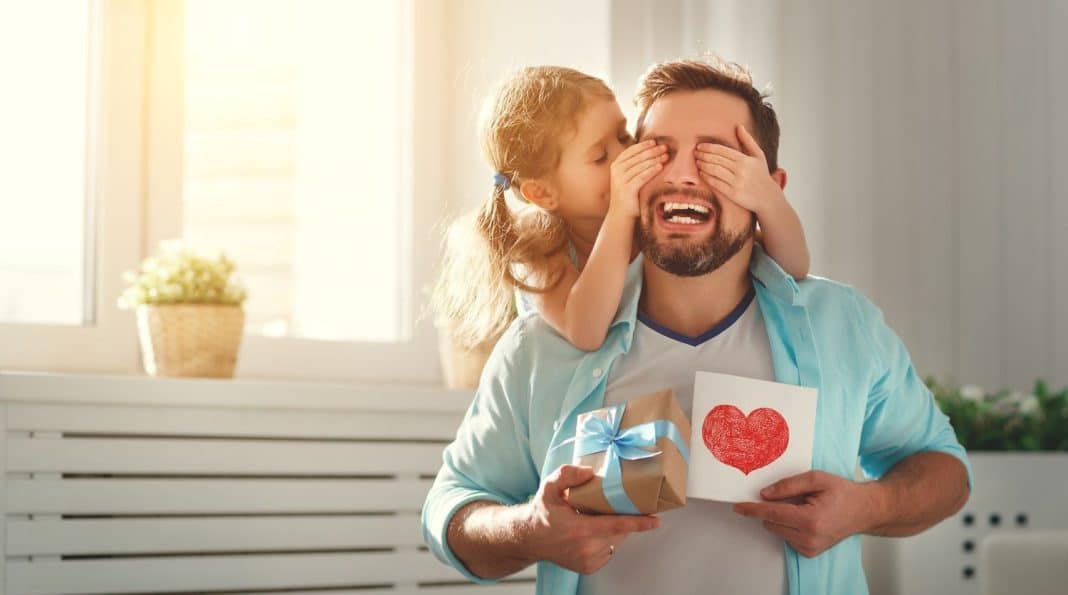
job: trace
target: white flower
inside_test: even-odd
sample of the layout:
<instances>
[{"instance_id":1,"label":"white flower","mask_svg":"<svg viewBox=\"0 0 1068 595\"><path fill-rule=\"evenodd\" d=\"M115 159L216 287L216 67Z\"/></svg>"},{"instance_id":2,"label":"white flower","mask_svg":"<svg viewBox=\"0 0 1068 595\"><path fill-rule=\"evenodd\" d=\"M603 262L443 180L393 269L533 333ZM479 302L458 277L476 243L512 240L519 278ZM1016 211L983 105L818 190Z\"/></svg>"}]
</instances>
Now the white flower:
<instances>
[{"instance_id":1,"label":"white flower","mask_svg":"<svg viewBox=\"0 0 1068 595\"><path fill-rule=\"evenodd\" d=\"M142 303L198 303L205 302L241 305L248 294L236 280L229 279L234 268L232 262L219 251L215 257L207 257L194 250L181 239L160 241L160 255L143 259L139 274L129 271L123 274L123 279L130 284L119 301L119 307L131 308Z\"/></svg>"},{"instance_id":2,"label":"white flower","mask_svg":"<svg viewBox=\"0 0 1068 595\"><path fill-rule=\"evenodd\" d=\"M969 401L975 401L977 402L983 400L985 392L981 387L974 385L966 385L961 387L959 393L962 399Z\"/></svg>"},{"instance_id":3,"label":"white flower","mask_svg":"<svg viewBox=\"0 0 1068 595\"><path fill-rule=\"evenodd\" d=\"M1041 411L1040 403L1036 395L1027 395L1019 405L1019 412L1023 415L1033 415Z\"/></svg>"},{"instance_id":4,"label":"white flower","mask_svg":"<svg viewBox=\"0 0 1068 595\"><path fill-rule=\"evenodd\" d=\"M1014 415L1019 411L1020 407L1023 402L1025 397L1022 393L1015 391L998 400L993 406L991 410L1000 415Z\"/></svg>"}]
</instances>

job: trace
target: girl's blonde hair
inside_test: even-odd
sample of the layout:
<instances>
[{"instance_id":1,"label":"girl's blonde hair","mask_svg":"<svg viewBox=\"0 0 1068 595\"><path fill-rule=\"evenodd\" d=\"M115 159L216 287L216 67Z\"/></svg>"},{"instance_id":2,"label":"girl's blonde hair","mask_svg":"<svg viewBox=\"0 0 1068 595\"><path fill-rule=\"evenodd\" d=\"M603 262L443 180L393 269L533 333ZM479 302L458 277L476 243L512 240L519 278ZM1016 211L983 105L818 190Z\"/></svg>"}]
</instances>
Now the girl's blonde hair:
<instances>
[{"instance_id":1,"label":"girl's blonde hair","mask_svg":"<svg viewBox=\"0 0 1068 595\"><path fill-rule=\"evenodd\" d=\"M506 202L504 186L495 183L490 198L477 211L454 222L448 233L442 271L432 301L439 326L448 326L455 342L469 348L497 338L514 317L514 289L540 294L557 285L563 271L552 270L553 258L567 249L567 231L563 221L554 214L529 203L513 212ZM551 175L559 164L565 136L577 130L578 118L593 99L614 99L614 94L602 80L567 67L543 66L524 68L507 80L484 105L479 124L483 153L495 172L500 173L521 201L519 187L523 181Z\"/></svg>"}]
</instances>

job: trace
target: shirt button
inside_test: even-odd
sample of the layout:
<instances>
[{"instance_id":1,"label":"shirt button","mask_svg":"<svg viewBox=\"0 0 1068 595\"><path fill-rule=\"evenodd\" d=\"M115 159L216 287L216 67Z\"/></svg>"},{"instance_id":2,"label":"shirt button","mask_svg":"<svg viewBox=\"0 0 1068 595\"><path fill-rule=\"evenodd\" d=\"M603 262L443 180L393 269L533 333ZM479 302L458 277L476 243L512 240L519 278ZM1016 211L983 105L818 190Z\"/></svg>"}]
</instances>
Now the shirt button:
<instances>
[{"instance_id":1,"label":"shirt button","mask_svg":"<svg viewBox=\"0 0 1068 595\"><path fill-rule=\"evenodd\" d=\"M600 378L603 372L601 368L595 368L592 372L593 377L596 378Z\"/></svg>"}]
</instances>

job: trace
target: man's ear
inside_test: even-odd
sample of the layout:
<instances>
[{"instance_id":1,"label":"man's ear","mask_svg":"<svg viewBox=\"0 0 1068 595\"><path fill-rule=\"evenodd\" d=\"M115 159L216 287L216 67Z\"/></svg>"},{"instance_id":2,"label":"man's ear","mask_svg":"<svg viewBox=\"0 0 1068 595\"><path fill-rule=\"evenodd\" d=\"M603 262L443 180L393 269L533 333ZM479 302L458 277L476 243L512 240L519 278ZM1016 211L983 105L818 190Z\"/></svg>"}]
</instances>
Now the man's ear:
<instances>
[{"instance_id":1,"label":"man's ear","mask_svg":"<svg viewBox=\"0 0 1068 595\"><path fill-rule=\"evenodd\" d=\"M787 174L785 170L781 168L774 171L770 174L782 190L784 190L787 182Z\"/></svg>"},{"instance_id":2,"label":"man's ear","mask_svg":"<svg viewBox=\"0 0 1068 595\"><path fill-rule=\"evenodd\" d=\"M529 202L547 211L553 211L557 208L558 204L555 194L550 186L539 180L525 180L520 184L519 191L523 198Z\"/></svg>"}]
</instances>

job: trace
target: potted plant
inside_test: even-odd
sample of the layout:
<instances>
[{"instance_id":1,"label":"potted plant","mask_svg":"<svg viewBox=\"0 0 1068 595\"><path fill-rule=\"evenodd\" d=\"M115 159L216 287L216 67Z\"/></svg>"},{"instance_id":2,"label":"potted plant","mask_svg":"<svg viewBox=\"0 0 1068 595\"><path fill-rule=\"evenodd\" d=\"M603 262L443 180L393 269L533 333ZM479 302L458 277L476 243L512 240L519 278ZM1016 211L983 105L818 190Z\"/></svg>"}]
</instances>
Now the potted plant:
<instances>
[{"instance_id":1,"label":"potted plant","mask_svg":"<svg viewBox=\"0 0 1068 595\"><path fill-rule=\"evenodd\" d=\"M158 254L143 260L138 271L127 271L122 275L128 286L117 302L121 309L135 309L144 368L150 376L232 377L243 333L245 289L233 278L234 264L222 253L208 255L199 253L177 240L161 242Z\"/></svg>"},{"instance_id":2,"label":"potted plant","mask_svg":"<svg viewBox=\"0 0 1068 595\"><path fill-rule=\"evenodd\" d=\"M940 407L950 419L959 441L968 452L975 483L969 502L955 520L961 530L975 535L977 541L986 532L1005 529L1068 529L1068 515L1063 514L1063 502L1068 490L1068 387L1055 392L1042 380L1036 381L1030 394L1006 390L991 393L973 385L950 389L929 378L927 383Z\"/></svg>"}]
</instances>

